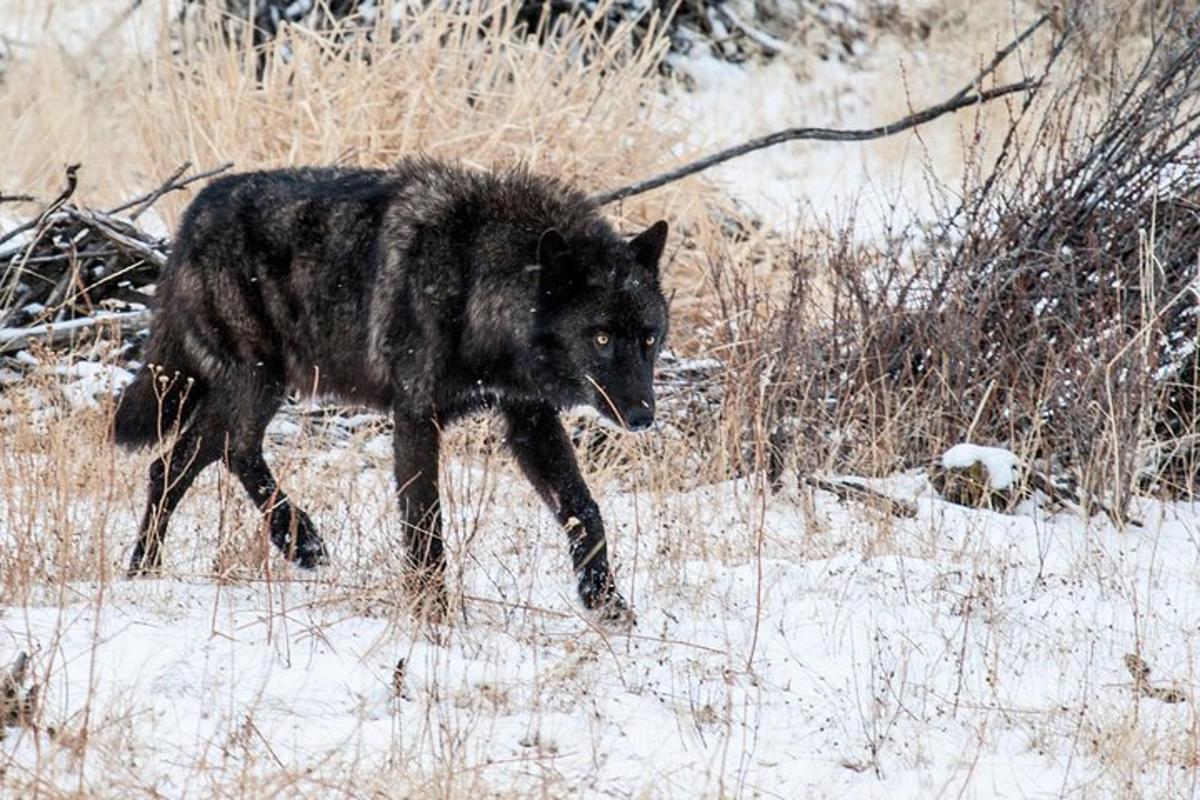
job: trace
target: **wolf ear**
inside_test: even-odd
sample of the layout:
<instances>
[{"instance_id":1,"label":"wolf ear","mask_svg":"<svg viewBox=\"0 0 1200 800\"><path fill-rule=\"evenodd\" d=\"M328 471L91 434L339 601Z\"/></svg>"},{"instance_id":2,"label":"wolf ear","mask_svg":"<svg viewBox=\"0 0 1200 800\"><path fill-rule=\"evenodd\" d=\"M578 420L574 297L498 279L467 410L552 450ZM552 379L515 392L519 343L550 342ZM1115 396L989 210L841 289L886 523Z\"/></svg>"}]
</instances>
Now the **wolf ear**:
<instances>
[{"instance_id":1,"label":"wolf ear","mask_svg":"<svg viewBox=\"0 0 1200 800\"><path fill-rule=\"evenodd\" d=\"M629 243L634 253L636 260L643 266L656 270L666 243L668 231L668 223L664 220L660 220L632 239Z\"/></svg>"},{"instance_id":2,"label":"wolf ear","mask_svg":"<svg viewBox=\"0 0 1200 800\"><path fill-rule=\"evenodd\" d=\"M569 288L572 272L570 268L570 253L569 246L560 232L552 227L543 232L539 240L537 255L540 290L546 294L556 294Z\"/></svg>"},{"instance_id":3,"label":"wolf ear","mask_svg":"<svg viewBox=\"0 0 1200 800\"><path fill-rule=\"evenodd\" d=\"M550 228L543 232L538 243L537 258L539 264L543 269L552 268L564 260L568 252L568 245L560 232L556 229Z\"/></svg>"}]
</instances>

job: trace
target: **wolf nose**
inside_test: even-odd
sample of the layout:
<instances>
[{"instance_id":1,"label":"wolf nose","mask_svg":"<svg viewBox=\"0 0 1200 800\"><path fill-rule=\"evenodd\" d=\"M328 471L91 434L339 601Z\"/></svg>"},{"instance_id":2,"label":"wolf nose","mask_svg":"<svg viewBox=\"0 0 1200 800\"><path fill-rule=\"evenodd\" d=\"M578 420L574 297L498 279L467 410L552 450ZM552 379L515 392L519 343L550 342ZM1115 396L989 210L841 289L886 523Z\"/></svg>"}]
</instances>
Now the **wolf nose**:
<instances>
[{"instance_id":1,"label":"wolf nose","mask_svg":"<svg viewBox=\"0 0 1200 800\"><path fill-rule=\"evenodd\" d=\"M626 425L632 431L642 431L647 429L652 425L654 418L653 410L639 406L630 410L626 415Z\"/></svg>"}]
</instances>

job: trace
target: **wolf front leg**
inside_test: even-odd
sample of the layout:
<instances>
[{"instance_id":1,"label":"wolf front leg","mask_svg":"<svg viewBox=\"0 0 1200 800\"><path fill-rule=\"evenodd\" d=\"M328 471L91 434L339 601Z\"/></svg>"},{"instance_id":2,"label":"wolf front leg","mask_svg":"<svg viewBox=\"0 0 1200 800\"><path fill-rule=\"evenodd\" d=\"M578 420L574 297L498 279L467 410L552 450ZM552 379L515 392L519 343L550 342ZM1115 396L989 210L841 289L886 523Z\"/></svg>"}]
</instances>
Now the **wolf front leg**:
<instances>
[{"instance_id":1,"label":"wolf front leg","mask_svg":"<svg viewBox=\"0 0 1200 800\"><path fill-rule=\"evenodd\" d=\"M431 617L444 617L447 607L445 580L445 559L438 489L438 473L440 432L432 413L414 413L397 407L394 411L394 465L398 499L408 561L421 610Z\"/></svg>"},{"instance_id":2,"label":"wolf front leg","mask_svg":"<svg viewBox=\"0 0 1200 800\"><path fill-rule=\"evenodd\" d=\"M509 443L521 469L566 530L579 593L584 605L609 620L632 620L632 615L624 599L617 590L610 571L604 527L598 508L579 470L573 448L555 410L548 406L532 404L504 407L504 413L508 428Z\"/></svg>"}]
</instances>

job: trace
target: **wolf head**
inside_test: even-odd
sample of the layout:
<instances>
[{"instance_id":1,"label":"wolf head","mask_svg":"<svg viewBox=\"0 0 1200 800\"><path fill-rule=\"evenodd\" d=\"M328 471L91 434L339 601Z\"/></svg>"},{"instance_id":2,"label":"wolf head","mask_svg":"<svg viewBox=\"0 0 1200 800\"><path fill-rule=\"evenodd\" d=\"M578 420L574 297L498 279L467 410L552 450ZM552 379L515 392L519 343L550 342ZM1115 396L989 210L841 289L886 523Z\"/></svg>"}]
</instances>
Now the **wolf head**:
<instances>
[{"instance_id":1,"label":"wolf head","mask_svg":"<svg viewBox=\"0 0 1200 800\"><path fill-rule=\"evenodd\" d=\"M543 232L538 246L540 327L535 345L539 363L575 402L584 402L626 429L637 431L648 429L654 420L653 369L667 333L667 305L660 289L659 264L668 232L667 222L659 221L628 241L615 236L566 238L556 228Z\"/></svg>"}]
</instances>

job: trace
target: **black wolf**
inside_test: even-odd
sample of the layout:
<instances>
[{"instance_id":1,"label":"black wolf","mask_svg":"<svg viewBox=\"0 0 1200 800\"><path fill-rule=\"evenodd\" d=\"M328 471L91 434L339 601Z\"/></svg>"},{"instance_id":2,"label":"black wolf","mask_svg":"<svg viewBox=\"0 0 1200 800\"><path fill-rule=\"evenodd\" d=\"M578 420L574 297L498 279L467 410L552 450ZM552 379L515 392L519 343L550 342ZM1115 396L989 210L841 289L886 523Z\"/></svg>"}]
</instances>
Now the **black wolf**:
<instances>
[{"instance_id":1,"label":"black wolf","mask_svg":"<svg viewBox=\"0 0 1200 800\"><path fill-rule=\"evenodd\" d=\"M387 170L320 168L256 172L220 178L200 192L185 213L159 287L144 366L120 398L114 422L115 442L135 448L173 438L172 446L151 464L147 506L129 568L132 575L159 568L167 518L204 467L223 459L265 515L272 541L300 566L311 568L326 560L325 547L308 515L291 504L269 470L262 451L264 430L290 390L333 396L349 402L390 410L394 420L395 477L409 563L441 608L444 604L444 557L437 482L440 432L465 414L492 407L506 419L508 443L524 473L566 529L580 595L585 606L615 618L628 612L610 574L603 524L556 412L583 403L630 430L646 429L655 416L651 374L669 323L657 272L668 229L661 220L630 240L619 237L585 196L556 180L518 169L487 174L427 159L411 159Z\"/></svg>"}]
</instances>

